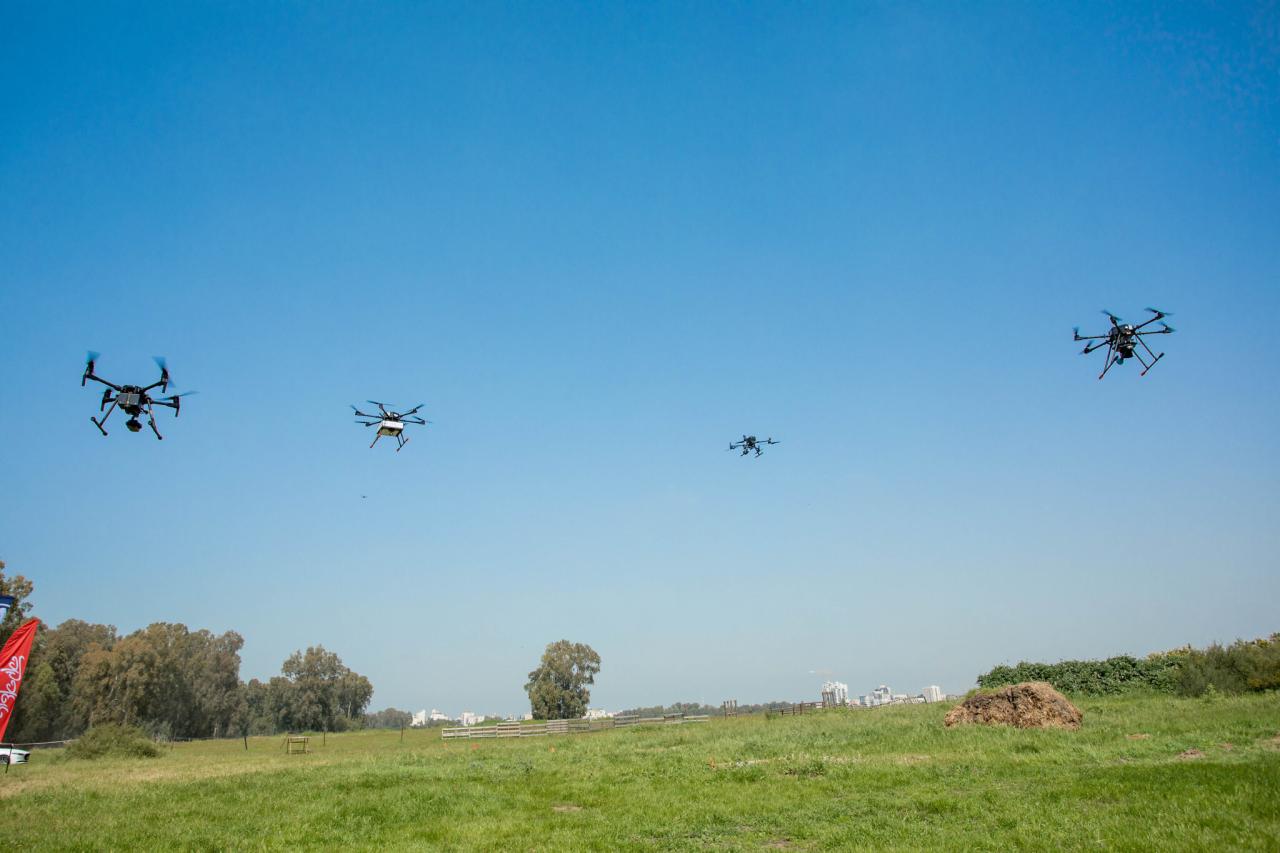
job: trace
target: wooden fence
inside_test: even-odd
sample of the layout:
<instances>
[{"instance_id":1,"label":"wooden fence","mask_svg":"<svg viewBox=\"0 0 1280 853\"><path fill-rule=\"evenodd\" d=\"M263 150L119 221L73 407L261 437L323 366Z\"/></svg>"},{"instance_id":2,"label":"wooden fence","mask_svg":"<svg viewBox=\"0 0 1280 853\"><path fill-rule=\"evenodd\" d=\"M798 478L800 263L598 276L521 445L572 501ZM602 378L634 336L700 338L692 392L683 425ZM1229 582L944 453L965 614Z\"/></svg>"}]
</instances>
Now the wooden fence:
<instances>
[{"instance_id":1,"label":"wooden fence","mask_svg":"<svg viewBox=\"0 0 1280 853\"><path fill-rule=\"evenodd\" d=\"M573 734L607 730L637 725L699 723L709 720L707 715L687 716L680 713L653 717L640 717L635 714L595 720L578 719L574 720L554 720L538 723L503 722L496 725L442 728L442 739L483 739L521 737L536 737L560 734Z\"/></svg>"}]
</instances>

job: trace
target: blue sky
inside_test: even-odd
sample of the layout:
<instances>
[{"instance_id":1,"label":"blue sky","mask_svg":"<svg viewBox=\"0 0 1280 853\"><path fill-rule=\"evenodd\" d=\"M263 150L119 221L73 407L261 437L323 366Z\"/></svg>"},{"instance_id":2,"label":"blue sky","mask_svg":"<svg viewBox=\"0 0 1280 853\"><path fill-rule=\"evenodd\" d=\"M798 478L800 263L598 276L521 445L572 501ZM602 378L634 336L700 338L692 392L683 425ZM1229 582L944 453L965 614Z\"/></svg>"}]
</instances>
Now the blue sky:
<instances>
[{"instance_id":1,"label":"blue sky","mask_svg":"<svg viewBox=\"0 0 1280 853\"><path fill-rule=\"evenodd\" d=\"M1280 15L1274 5L765 4L346 4L14 5L0 11L0 426L0 557L36 581L38 615L115 623L124 632L161 619L244 634L243 676L270 677L293 649L322 643L375 683L375 707L522 711L524 678L548 641L590 642L604 658L592 703L612 708L669 701L814 697L827 671L862 693L882 681L913 693L930 682L958 692L996 662L1132 653L1278 631L1280 421L1274 317L1280 302ZM104 440L89 422L99 394L77 382L87 348L107 378L148 380L153 353L168 356L178 385L199 390L161 442L117 428ZM1102 356L1080 357L1070 327L1104 328L1101 307L1137 319L1148 304L1176 312L1162 363L1143 379L1131 364L1096 382ZM430 424L399 455L351 422L346 405L370 398L425 404ZM758 461L723 452L745 430L784 441Z\"/></svg>"}]
</instances>

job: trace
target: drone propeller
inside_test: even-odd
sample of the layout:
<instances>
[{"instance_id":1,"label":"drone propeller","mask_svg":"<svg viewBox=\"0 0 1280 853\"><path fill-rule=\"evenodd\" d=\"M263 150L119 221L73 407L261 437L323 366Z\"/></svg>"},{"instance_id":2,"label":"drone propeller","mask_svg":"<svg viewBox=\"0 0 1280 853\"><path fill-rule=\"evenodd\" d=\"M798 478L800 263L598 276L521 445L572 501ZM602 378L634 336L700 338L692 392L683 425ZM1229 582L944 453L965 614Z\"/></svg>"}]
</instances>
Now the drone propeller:
<instances>
[{"instance_id":1,"label":"drone propeller","mask_svg":"<svg viewBox=\"0 0 1280 853\"><path fill-rule=\"evenodd\" d=\"M1161 323L1162 327L1163 327L1164 333L1172 333L1176 331L1176 329L1170 326L1166 323Z\"/></svg>"},{"instance_id":2,"label":"drone propeller","mask_svg":"<svg viewBox=\"0 0 1280 853\"><path fill-rule=\"evenodd\" d=\"M166 389L170 382L170 377L167 365L167 359L163 356L153 356L153 360L161 370L161 380L162 388Z\"/></svg>"},{"instance_id":3,"label":"drone propeller","mask_svg":"<svg viewBox=\"0 0 1280 853\"><path fill-rule=\"evenodd\" d=\"M1152 307L1146 307L1145 310L1161 316L1172 316L1172 312L1163 311L1159 309Z\"/></svg>"},{"instance_id":4,"label":"drone propeller","mask_svg":"<svg viewBox=\"0 0 1280 853\"><path fill-rule=\"evenodd\" d=\"M1101 312L1102 313L1110 318L1114 322L1118 323L1123 322L1123 318L1116 315L1106 309L1102 309Z\"/></svg>"},{"instance_id":5,"label":"drone propeller","mask_svg":"<svg viewBox=\"0 0 1280 853\"><path fill-rule=\"evenodd\" d=\"M86 355L86 363L85 370L82 376L82 388L86 383L87 379L93 372L96 361L100 356L100 353L95 351L88 351Z\"/></svg>"}]
</instances>

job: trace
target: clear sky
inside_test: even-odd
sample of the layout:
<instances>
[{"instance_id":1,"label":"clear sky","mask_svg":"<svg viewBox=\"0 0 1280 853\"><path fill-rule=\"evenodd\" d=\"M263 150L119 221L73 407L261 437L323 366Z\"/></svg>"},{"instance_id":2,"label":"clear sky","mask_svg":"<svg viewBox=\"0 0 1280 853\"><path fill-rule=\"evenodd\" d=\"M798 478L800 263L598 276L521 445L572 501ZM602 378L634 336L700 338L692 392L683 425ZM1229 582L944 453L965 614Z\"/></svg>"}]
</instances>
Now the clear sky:
<instances>
[{"instance_id":1,"label":"clear sky","mask_svg":"<svg viewBox=\"0 0 1280 853\"><path fill-rule=\"evenodd\" d=\"M1280 416L1276 322L1280 301L1280 11L1275 4L1011 4L4 4L0 29L0 558L35 580L37 615L54 624L73 616L130 630L160 620L244 634L243 677L270 677L292 650L321 643L375 683L374 706L505 712L528 708L521 686L548 641L590 642L604 659L591 704L612 708L679 700L814 698L827 672L863 693L877 684L961 691L995 663L1134 653L1280 631ZM202 393L159 420L166 440L90 425L101 390L79 386L84 350L101 350L100 373L119 382L151 379L151 354L168 355L176 383ZM1070 328L1104 329L1101 307L1138 319L1149 304L1175 312L1166 358L1145 378L1129 363L1096 382L1103 355L1080 356ZM425 406L429 424L399 453L352 422L347 405L372 398ZM745 431L782 440L758 460L724 452Z\"/></svg>"}]
</instances>

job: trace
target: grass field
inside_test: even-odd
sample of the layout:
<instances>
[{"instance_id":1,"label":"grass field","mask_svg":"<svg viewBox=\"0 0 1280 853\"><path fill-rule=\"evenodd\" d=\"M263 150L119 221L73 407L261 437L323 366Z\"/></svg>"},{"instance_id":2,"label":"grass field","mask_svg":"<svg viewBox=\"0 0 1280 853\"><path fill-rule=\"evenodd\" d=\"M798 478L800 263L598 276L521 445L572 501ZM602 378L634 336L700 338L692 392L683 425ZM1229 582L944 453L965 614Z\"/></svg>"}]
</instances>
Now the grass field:
<instances>
[{"instance_id":1,"label":"grass field","mask_svg":"<svg viewBox=\"0 0 1280 853\"><path fill-rule=\"evenodd\" d=\"M330 736L312 755L286 756L278 738L224 741L177 745L161 758L81 762L48 751L0 776L0 795L10 816L4 831L5 849L300 847L423 848L510 850L922 848L1280 848L1280 695L1206 700L1153 697L1083 699L1084 727L1079 733L988 728L942 729L945 706L912 706L778 718L744 717L698 725L642 727L582 735L481 742L442 741L436 731L368 732ZM1203 756L1179 757L1190 748Z\"/></svg>"}]
</instances>

